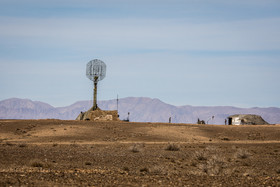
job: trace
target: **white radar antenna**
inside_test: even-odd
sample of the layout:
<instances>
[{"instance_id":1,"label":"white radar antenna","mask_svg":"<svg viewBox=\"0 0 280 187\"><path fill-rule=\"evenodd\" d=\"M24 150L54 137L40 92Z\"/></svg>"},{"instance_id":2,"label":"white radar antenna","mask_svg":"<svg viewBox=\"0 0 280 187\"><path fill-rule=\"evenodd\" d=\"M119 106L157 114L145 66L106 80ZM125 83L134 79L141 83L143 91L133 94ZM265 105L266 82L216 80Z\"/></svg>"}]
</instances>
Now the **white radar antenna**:
<instances>
[{"instance_id":1,"label":"white radar antenna","mask_svg":"<svg viewBox=\"0 0 280 187\"><path fill-rule=\"evenodd\" d=\"M97 85L98 81L100 81L104 79L106 75L106 65L103 61L96 59L94 59L87 63L86 71L86 75L92 82L93 80L94 86L94 93L93 106L93 110L96 110L98 108L97 105Z\"/></svg>"}]
</instances>

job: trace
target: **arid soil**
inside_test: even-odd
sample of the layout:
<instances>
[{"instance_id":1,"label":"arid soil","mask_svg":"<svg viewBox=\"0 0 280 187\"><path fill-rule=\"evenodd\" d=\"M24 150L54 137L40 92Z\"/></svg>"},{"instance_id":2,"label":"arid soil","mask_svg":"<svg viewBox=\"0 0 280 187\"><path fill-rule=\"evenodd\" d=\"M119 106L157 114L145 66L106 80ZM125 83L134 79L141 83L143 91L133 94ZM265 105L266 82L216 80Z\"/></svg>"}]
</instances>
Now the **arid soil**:
<instances>
[{"instance_id":1,"label":"arid soil","mask_svg":"<svg viewBox=\"0 0 280 187\"><path fill-rule=\"evenodd\" d=\"M0 120L0 186L280 186L280 125L238 126L149 123L105 122L71 121L55 120Z\"/></svg>"}]
</instances>

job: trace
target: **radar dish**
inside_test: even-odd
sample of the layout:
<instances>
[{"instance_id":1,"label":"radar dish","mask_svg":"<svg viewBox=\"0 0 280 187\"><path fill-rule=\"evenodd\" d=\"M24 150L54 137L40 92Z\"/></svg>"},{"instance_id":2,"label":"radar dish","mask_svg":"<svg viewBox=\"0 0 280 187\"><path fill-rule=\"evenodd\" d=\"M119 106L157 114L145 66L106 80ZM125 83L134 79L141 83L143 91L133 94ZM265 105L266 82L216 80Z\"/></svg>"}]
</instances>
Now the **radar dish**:
<instances>
[{"instance_id":1,"label":"radar dish","mask_svg":"<svg viewBox=\"0 0 280 187\"><path fill-rule=\"evenodd\" d=\"M94 59L87 63L86 71L86 75L92 82L93 80L94 86L94 91L93 108L91 109L96 110L98 109L97 102L97 85L98 81L100 81L104 79L106 75L106 65L103 61L96 59Z\"/></svg>"},{"instance_id":2,"label":"radar dish","mask_svg":"<svg viewBox=\"0 0 280 187\"><path fill-rule=\"evenodd\" d=\"M106 75L106 65L103 61L96 59L94 59L87 63L86 74L87 77L91 80L95 82L96 81L100 81L104 79Z\"/></svg>"}]
</instances>

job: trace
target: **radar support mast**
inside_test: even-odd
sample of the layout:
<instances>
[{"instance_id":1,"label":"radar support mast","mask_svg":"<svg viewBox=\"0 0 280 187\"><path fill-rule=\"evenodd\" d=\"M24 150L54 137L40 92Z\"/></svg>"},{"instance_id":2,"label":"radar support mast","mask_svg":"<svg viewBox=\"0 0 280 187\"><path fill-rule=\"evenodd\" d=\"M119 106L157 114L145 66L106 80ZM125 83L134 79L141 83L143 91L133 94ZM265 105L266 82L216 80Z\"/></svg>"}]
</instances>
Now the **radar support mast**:
<instances>
[{"instance_id":1,"label":"radar support mast","mask_svg":"<svg viewBox=\"0 0 280 187\"><path fill-rule=\"evenodd\" d=\"M97 108L97 86L98 80L97 82L98 78L99 77L95 77L93 83L94 81L94 93L93 106L93 110L96 110Z\"/></svg>"}]
</instances>

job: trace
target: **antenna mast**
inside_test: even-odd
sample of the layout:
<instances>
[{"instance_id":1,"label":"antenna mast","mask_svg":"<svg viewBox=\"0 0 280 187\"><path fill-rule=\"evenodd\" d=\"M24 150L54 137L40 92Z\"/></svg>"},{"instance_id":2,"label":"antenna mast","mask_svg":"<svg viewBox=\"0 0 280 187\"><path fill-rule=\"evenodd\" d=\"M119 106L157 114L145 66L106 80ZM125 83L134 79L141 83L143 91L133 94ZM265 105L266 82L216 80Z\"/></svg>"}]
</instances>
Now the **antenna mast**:
<instances>
[{"instance_id":1,"label":"antenna mast","mask_svg":"<svg viewBox=\"0 0 280 187\"><path fill-rule=\"evenodd\" d=\"M117 96L117 112L118 110L118 101L119 103L118 94Z\"/></svg>"}]
</instances>

